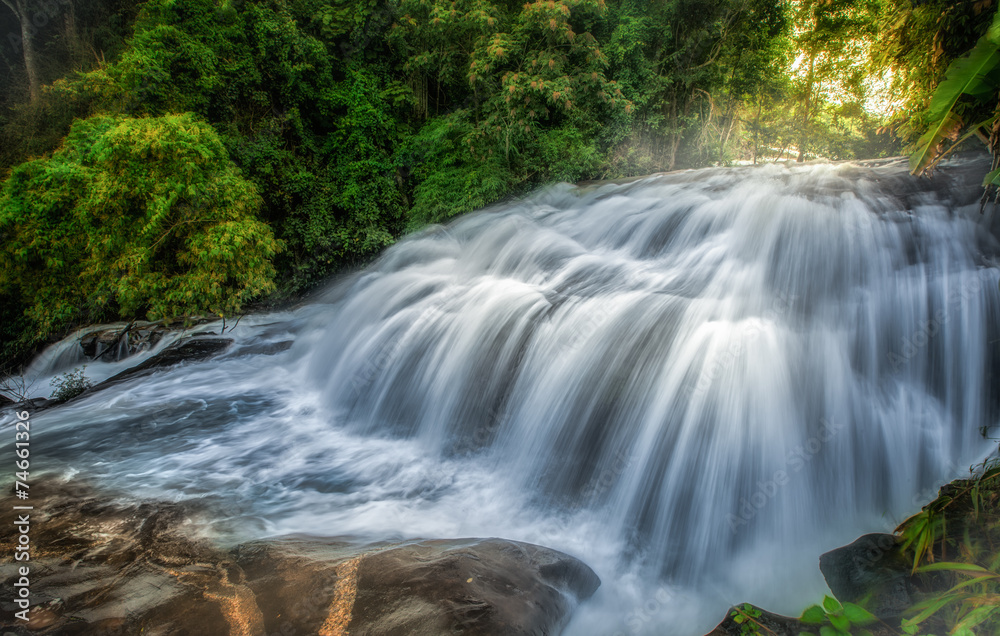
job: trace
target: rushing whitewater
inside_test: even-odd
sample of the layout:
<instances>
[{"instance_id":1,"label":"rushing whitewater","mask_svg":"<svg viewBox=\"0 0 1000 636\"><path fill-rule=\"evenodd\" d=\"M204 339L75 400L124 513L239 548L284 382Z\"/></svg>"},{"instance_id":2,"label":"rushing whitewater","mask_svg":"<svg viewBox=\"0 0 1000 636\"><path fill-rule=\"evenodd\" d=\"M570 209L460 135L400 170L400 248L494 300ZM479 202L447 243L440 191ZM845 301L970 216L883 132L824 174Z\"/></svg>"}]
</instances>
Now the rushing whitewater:
<instances>
[{"instance_id":1,"label":"rushing whitewater","mask_svg":"<svg viewBox=\"0 0 1000 636\"><path fill-rule=\"evenodd\" d=\"M604 580L597 597L577 610L571 634L704 634L737 602L749 601L794 614L826 591L815 561L822 552L870 531L888 531L933 496L935 488L984 458L995 445L980 430L997 423L998 245L975 205L963 205L965 192L910 179L898 163L881 166L831 165L700 171L583 188L563 186L429 230L400 242L371 267L340 280L295 311L245 317L232 333L237 344L221 358L173 368L99 392L34 417L33 458L71 478L87 478L135 497L204 498L219 512L207 531L226 539L300 532L377 538L496 536L539 543L578 556ZM34 364L40 388L55 374L82 363L68 340ZM86 375L100 380L125 363L90 363Z\"/></svg>"}]
</instances>

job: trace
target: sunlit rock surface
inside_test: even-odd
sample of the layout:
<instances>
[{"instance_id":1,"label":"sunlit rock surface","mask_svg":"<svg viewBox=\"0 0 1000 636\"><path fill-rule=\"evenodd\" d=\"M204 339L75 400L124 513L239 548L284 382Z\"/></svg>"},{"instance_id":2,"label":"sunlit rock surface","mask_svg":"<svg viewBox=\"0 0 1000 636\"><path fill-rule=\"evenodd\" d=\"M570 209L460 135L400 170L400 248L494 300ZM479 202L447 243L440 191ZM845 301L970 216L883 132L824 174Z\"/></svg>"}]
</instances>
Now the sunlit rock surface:
<instances>
[{"instance_id":1,"label":"sunlit rock surface","mask_svg":"<svg viewBox=\"0 0 1000 636\"><path fill-rule=\"evenodd\" d=\"M30 513L33 549L31 561L2 564L0 571L4 584L0 616L4 629L22 633L99 635L118 634L186 634L204 636L261 636L275 634L316 634L324 636L476 634L489 635L553 634L559 632L577 601L590 597L601 583L592 570L578 560L547 548L499 539L470 539L367 544L327 538L300 536L245 543L224 551L190 534L191 521L211 511L173 503L120 504L82 487L44 484L33 493L46 504ZM28 565L32 607L26 623L15 618L17 567ZM16 539L15 512L0 513L0 541L5 554L13 554Z\"/></svg>"}]
</instances>

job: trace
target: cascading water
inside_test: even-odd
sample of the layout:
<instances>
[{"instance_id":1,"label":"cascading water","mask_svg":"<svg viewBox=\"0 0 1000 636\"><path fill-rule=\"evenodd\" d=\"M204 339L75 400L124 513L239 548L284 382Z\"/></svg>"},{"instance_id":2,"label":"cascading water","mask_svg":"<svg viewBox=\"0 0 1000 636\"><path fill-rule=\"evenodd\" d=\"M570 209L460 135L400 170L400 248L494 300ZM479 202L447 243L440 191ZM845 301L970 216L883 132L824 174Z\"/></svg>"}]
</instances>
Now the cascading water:
<instances>
[{"instance_id":1,"label":"cascading water","mask_svg":"<svg viewBox=\"0 0 1000 636\"><path fill-rule=\"evenodd\" d=\"M933 496L934 488L984 458L994 446L979 429L997 423L998 403L993 377L1000 305L994 257L1000 250L974 206L964 206L907 176L899 163L872 168L843 164L692 172L589 188L558 187L405 239L370 268L339 281L296 311L246 317L233 332L236 344L226 355L121 384L34 417L32 445L34 461L144 497L204 497L219 505L218 533L242 538L304 531L375 538L496 536L538 543L579 556L600 574L604 586L570 623L568 634L701 634L711 629L731 603L750 601L795 614L826 590L815 563L820 553L870 531L886 531Z\"/></svg>"}]
</instances>

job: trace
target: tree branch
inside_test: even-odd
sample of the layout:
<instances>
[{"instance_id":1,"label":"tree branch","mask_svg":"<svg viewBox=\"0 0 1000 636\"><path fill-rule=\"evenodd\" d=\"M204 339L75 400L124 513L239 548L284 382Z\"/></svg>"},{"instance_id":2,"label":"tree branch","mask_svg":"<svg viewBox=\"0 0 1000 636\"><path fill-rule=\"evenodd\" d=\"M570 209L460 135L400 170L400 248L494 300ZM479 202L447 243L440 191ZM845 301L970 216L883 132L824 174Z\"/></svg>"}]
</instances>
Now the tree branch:
<instances>
[{"instance_id":1,"label":"tree branch","mask_svg":"<svg viewBox=\"0 0 1000 636\"><path fill-rule=\"evenodd\" d=\"M11 9L11 10L19 20L23 19L21 12L13 2L15 0L1 0L5 5Z\"/></svg>"}]
</instances>

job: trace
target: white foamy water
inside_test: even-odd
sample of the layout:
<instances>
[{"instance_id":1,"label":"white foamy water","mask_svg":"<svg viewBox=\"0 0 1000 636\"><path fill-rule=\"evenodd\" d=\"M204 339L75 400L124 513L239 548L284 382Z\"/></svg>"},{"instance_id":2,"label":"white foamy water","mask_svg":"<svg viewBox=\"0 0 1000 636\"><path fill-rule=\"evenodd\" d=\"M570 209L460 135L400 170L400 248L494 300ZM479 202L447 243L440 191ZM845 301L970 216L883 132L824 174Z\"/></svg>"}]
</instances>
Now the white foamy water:
<instances>
[{"instance_id":1,"label":"white foamy water","mask_svg":"<svg viewBox=\"0 0 1000 636\"><path fill-rule=\"evenodd\" d=\"M495 536L538 543L576 555L598 571L604 584L567 627L567 634L705 634L721 619L728 606L745 600L795 615L826 592L816 561L821 553L871 531L887 531L994 448L978 429L997 423L996 350L1000 320L996 243L979 214L925 185L912 185L901 166L822 165L703 171L584 189L563 186L404 239L370 268L339 281L297 310L244 318L232 334L238 342L224 357L157 372L35 416L32 455L39 464L141 497L210 500L219 512L210 530L233 540L294 532L385 538ZM45 379L79 362L65 343L34 367ZM95 362L87 371L103 378L114 371ZM276 354L267 346L288 341L291 347Z\"/></svg>"}]
</instances>

